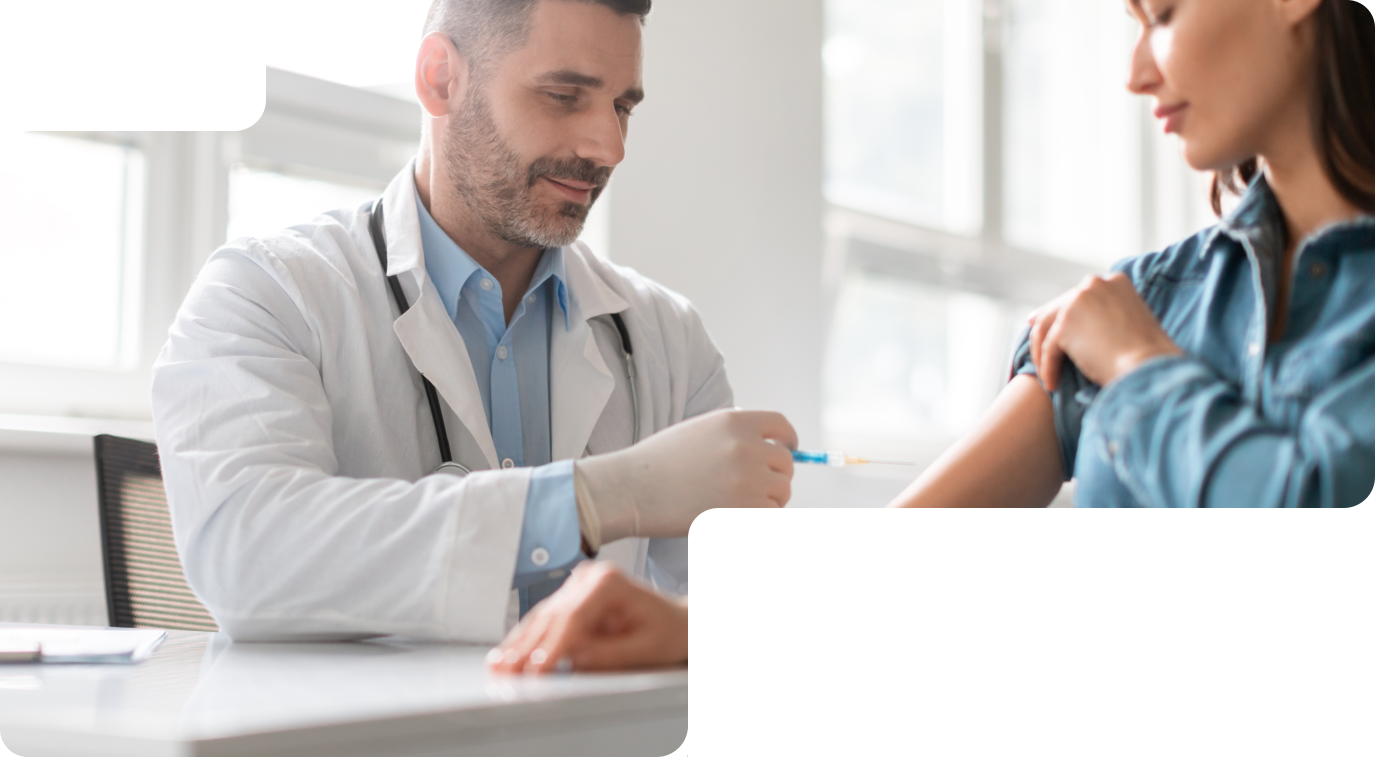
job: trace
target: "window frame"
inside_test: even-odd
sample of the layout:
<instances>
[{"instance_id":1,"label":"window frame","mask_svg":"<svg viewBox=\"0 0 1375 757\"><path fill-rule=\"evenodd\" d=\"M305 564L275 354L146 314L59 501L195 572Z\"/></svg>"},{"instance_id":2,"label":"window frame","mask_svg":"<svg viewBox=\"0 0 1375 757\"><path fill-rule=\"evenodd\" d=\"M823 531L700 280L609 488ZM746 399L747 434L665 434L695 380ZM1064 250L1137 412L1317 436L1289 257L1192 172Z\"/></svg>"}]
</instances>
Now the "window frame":
<instances>
[{"instance_id":1,"label":"window frame","mask_svg":"<svg viewBox=\"0 0 1375 757\"><path fill-rule=\"evenodd\" d=\"M267 68L267 102L262 120L242 132L145 132L59 133L64 136L134 147L143 151L144 177L142 259L134 328L123 337L134 342L132 359L122 368L78 368L0 362L0 413L145 420L151 417L151 370L177 312L206 259L226 241L230 169L236 162L302 177L376 185L381 190L414 154L420 137L421 111L417 104L382 94L277 69ZM62 307L60 290L51 307Z\"/></svg>"},{"instance_id":2,"label":"window frame","mask_svg":"<svg viewBox=\"0 0 1375 757\"><path fill-rule=\"evenodd\" d=\"M846 272L897 277L949 291L961 291L991 297L1006 306L1046 302L1080 283L1085 277L1104 274L1107 266L1089 264L1012 245L1005 236L1006 131L1007 124L1004 91L1004 52L1009 36L1008 0L970 0L982 15L982 54L975 79L981 84L981 227L975 234L958 234L827 202L825 225L826 250L824 271L828 312L832 311ZM1156 131L1147 102L1140 97L1135 116L1141 125L1134 160L1139 164L1138 185L1142 213L1137 248L1142 253L1179 240L1171 236L1176 226L1195 227L1207 222L1198 174L1188 170L1181 160L1168 154L1169 142ZM921 448L920 457L934 459L944 447L930 435L907 440L859 439L851 435L843 437L844 442L869 443L880 449ZM825 429L830 443L842 441L832 429ZM949 434L943 444L953 443L957 436Z\"/></svg>"}]
</instances>

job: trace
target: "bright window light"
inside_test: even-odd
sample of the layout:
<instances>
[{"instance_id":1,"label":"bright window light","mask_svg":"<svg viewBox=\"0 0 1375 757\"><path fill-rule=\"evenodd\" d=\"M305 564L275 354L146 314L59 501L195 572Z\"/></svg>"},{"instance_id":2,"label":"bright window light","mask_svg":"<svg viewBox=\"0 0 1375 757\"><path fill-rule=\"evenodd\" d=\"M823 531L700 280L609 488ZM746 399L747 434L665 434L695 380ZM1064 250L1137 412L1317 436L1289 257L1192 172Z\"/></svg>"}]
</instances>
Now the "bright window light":
<instances>
[{"instance_id":1,"label":"bright window light","mask_svg":"<svg viewBox=\"0 0 1375 757\"><path fill-rule=\"evenodd\" d=\"M293 226L307 223L323 212L344 208L354 208L381 196L384 187L349 184L302 177L264 170L258 170L239 164L230 169L227 239L232 240L245 236L265 236Z\"/></svg>"},{"instance_id":2,"label":"bright window light","mask_svg":"<svg viewBox=\"0 0 1375 757\"><path fill-rule=\"evenodd\" d=\"M832 0L827 3L827 29L823 56L826 78L826 192L829 202L878 215L959 233L975 233L980 225L981 143L979 82L981 49L978 4L972 0Z\"/></svg>"},{"instance_id":3,"label":"bright window light","mask_svg":"<svg viewBox=\"0 0 1375 757\"><path fill-rule=\"evenodd\" d=\"M971 293L939 288L881 274L856 271L846 275L837 301L825 369L824 421L829 437L838 438L947 441L969 431L981 417L1005 382L1011 346L1010 309L997 300Z\"/></svg>"},{"instance_id":4,"label":"bright window light","mask_svg":"<svg viewBox=\"0 0 1375 757\"><path fill-rule=\"evenodd\" d=\"M44 134L0 134L0 228L5 229L5 242L0 247L0 320L0 362L89 369L127 368L137 358L138 310L142 258L144 179L142 151L128 147Z\"/></svg>"},{"instance_id":5,"label":"bright window light","mask_svg":"<svg viewBox=\"0 0 1375 757\"><path fill-rule=\"evenodd\" d=\"M267 65L356 87L378 89L412 99L416 59L430 0L387 0L383 3L354 0L294 0L287 2L248 0L245 13L253 12L263 21L258 30L265 37Z\"/></svg>"},{"instance_id":6,"label":"bright window light","mask_svg":"<svg viewBox=\"0 0 1375 757\"><path fill-rule=\"evenodd\" d=\"M1102 267L1124 257L1142 252L1141 185L1141 104L1126 89L1129 55L1137 28L1118 3L1067 3L1060 0L1008 0L1008 39L1004 55L1005 126L1004 130L1006 237L1015 246Z\"/></svg>"}]
</instances>

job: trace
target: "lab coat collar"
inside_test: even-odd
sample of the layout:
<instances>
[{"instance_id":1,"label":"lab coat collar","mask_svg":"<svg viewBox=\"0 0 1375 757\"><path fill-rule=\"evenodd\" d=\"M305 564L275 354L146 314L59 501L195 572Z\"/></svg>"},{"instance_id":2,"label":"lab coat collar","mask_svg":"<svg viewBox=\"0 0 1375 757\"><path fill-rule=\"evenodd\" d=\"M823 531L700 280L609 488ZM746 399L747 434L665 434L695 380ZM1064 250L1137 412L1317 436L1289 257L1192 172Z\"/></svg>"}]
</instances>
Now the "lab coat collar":
<instances>
[{"instance_id":1,"label":"lab coat collar","mask_svg":"<svg viewBox=\"0 0 1375 757\"><path fill-rule=\"evenodd\" d=\"M551 431L554 460L583 458L592 434L615 389L616 381L603 356L593 331L592 319L628 310L629 304L588 264L592 254L584 244L579 242L565 248L564 262L569 300L569 316L566 330L561 333L556 330L551 341Z\"/></svg>"},{"instance_id":2,"label":"lab coat collar","mask_svg":"<svg viewBox=\"0 0 1375 757\"><path fill-rule=\"evenodd\" d=\"M570 321L585 322L597 317L627 311L630 305L611 288L609 284L593 271L586 260L593 254L581 242L565 248L564 265L568 287Z\"/></svg>"},{"instance_id":3,"label":"lab coat collar","mask_svg":"<svg viewBox=\"0 0 1375 757\"><path fill-rule=\"evenodd\" d=\"M415 163L413 159L389 184L383 195L384 229L388 251L387 276L397 276L405 272L423 268L423 246L416 200L415 181Z\"/></svg>"}]
</instances>

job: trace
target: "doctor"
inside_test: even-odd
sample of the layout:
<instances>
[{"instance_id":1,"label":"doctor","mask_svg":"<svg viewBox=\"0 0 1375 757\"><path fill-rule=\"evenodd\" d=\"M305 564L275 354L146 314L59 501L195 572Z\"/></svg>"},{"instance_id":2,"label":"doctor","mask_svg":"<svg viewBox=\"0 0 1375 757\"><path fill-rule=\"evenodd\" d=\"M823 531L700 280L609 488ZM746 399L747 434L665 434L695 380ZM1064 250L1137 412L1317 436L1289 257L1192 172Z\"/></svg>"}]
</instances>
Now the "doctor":
<instances>
[{"instance_id":1,"label":"doctor","mask_svg":"<svg viewBox=\"0 0 1375 757\"><path fill-rule=\"evenodd\" d=\"M498 642L523 611L555 590L578 561L597 555L666 592L687 592L686 534L696 514L713 507L780 507L790 498L792 427L778 414L735 411L722 359L688 301L627 269L612 266L576 242L588 212L622 159L631 112L643 97L641 31L651 0L435 0L418 57L414 84L426 117L418 158L395 178L377 203L329 213L272 237L236 240L212 254L180 311L153 374L153 412L175 533L188 582L225 631L238 640L351 638L380 634L487 643Z\"/></svg>"}]
</instances>

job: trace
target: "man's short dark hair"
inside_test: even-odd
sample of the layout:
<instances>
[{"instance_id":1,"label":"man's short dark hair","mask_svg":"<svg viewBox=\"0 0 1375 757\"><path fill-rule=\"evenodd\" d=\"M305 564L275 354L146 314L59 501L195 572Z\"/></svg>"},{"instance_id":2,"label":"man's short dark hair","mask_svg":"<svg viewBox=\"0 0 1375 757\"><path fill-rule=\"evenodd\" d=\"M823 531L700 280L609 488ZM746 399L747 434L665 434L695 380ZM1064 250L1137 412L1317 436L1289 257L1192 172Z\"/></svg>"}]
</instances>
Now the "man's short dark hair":
<instances>
[{"instance_id":1,"label":"man's short dark hair","mask_svg":"<svg viewBox=\"0 0 1375 757\"><path fill-rule=\"evenodd\" d=\"M476 79L480 79L493 62L521 46L528 39L530 19L536 6L541 0L434 0L428 13L424 29L426 35L438 31L446 34L465 58ZM624 16L637 16L643 25L651 10L652 0L557 0L563 2L578 2L605 6Z\"/></svg>"}]
</instances>

